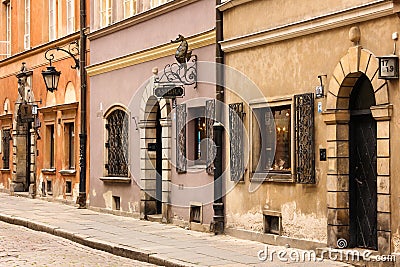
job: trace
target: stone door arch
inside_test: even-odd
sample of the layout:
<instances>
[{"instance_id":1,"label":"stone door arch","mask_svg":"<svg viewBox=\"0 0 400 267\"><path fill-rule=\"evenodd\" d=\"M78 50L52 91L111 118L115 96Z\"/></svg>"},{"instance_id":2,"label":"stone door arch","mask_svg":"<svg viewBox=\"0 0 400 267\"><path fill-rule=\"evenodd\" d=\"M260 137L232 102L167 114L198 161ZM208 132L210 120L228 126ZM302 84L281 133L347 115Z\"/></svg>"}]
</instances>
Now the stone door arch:
<instances>
[{"instance_id":1,"label":"stone door arch","mask_svg":"<svg viewBox=\"0 0 400 267\"><path fill-rule=\"evenodd\" d=\"M153 95L154 78L152 78L144 90L140 105L140 119L139 123L141 143L140 144L140 176L141 196L140 215L142 219L146 219L148 215L156 213L156 202L154 198L156 194L156 153L148 150L148 143L157 143L157 106L160 110L159 123L161 126L161 143L162 165L161 202L162 220L167 223L169 216L171 169L170 163L171 155L171 127L172 125L170 115L171 110L170 105L165 99L159 99Z\"/></svg>"},{"instance_id":2,"label":"stone door arch","mask_svg":"<svg viewBox=\"0 0 400 267\"><path fill-rule=\"evenodd\" d=\"M339 239L350 240L349 223L349 124L350 118L349 105L350 95L354 86L361 75L365 74L372 84L376 105L370 108L377 125L377 227L378 251L382 254L390 254L391 234L390 220L391 216L390 203L390 156L389 152L390 142L390 129L389 124L392 112L392 106L389 101L387 81L378 79L378 59L369 51L359 46L354 46L349 49L347 53L339 62L335 68L329 84L329 89L327 93L326 111L324 113L324 120L327 125L327 155L328 159L327 180L327 188L328 246L336 247Z\"/></svg>"}]
</instances>

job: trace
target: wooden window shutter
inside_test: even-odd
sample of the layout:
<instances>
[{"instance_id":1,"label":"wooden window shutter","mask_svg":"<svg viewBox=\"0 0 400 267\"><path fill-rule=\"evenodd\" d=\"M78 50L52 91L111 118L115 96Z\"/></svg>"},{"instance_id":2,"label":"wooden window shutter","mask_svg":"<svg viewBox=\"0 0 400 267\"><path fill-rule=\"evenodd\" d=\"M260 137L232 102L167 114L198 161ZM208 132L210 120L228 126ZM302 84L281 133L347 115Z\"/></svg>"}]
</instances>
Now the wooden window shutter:
<instances>
[{"instance_id":1,"label":"wooden window shutter","mask_svg":"<svg viewBox=\"0 0 400 267\"><path fill-rule=\"evenodd\" d=\"M243 118L244 114L243 109L243 103L234 103L229 105L229 118L230 150L230 177L231 181L239 181L244 180L244 153L243 130Z\"/></svg>"},{"instance_id":2,"label":"wooden window shutter","mask_svg":"<svg viewBox=\"0 0 400 267\"><path fill-rule=\"evenodd\" d=\"M187 117L186 108L186 104L176 105L176 170L178 173L182 173L186 172L187 168L186 149L186 115Z\"/></svg>"},{"instance_id":3,"label":"wooden window shutter","mask_svg":"<svg viewBox=\"0 0 400 267\"><path fill-rule=\"evenodd\" d=\"M308 93L306 94L295 95L295 147L296 179L297 183L314 184L315 182L315 162L314 139L314 93Z\"/></svg>"},{"instance_id":4,"label":"wooden window shutter","mask_svg":"<svg viewBox=\"0 0 400 267\"><path fill-rule=\"evenodd\" d=\"M213 140L214 136L213 130L213 126L215 118L215 100L210 100L206 101L206 108L205 112L206 120L206 127L207 149L207 156L206 161L207 169L206 169L208 174L213 175L214 173L214 162L213 162L215 155L215 148Z\"/></svg>"}]
</instances>

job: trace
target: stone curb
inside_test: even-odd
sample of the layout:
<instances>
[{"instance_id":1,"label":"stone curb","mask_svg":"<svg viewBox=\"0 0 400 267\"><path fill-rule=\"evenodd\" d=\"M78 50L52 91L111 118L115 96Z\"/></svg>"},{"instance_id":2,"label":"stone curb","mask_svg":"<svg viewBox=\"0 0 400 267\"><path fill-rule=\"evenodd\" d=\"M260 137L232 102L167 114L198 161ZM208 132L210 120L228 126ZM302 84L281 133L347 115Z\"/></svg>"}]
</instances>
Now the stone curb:
<instances>
[{"instance_id":1,"label":"stone curb","mask_svg":"<svg viewBox=\"0 0 400 267\"><path fill-rule=\"evenodd\" d=\"M154 252L146 251L128 246L120 245L114 243L101 240L88 236L68 231L60 228L45 224L32 221L28 219L4 214L0 212L0 220L7 223L22 226L37 231L44 232L67 239L85 246L95 249L100 250L119 256L153 264L169 267L181 267L196 266L194 265L180 260L167 258Z\"/></svg>"}]
</instances>

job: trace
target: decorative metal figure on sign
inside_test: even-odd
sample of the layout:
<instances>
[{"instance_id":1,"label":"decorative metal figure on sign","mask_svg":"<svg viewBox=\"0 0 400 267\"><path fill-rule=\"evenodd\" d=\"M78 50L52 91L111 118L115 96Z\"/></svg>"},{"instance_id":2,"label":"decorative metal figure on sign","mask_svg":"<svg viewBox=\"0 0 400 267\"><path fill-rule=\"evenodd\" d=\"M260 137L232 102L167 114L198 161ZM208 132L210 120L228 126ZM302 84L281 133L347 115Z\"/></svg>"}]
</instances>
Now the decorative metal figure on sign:
<instances>
[{"instance_id":1,"label":"decorative metal figure on sign","mask_svg":"<svg viewBox=\"0 0 400 267\"><path fill-rule=\"evenodd\" d=\"M166 84L170 85L173 84L178 87L184 85L195 85L194 88L198 87L197 86L197 55L192 55L192 51L188 51L188 43L183 35L179 35L175 40L171 40L171 43L176 43L180 42L175 54L175 58L178 63L167 64L164 68L163 72L161 76L155 78L155 83L157 87L161 87Z\"/></svg>"}]
</instances>

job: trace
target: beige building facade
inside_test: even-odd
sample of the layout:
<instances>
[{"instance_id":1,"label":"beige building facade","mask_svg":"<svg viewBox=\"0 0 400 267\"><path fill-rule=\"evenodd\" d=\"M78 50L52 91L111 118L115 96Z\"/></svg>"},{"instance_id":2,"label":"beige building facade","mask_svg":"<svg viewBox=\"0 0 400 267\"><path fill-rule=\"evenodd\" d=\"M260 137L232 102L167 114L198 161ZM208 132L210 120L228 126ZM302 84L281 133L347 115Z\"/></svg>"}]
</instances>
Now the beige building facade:
<instances>
[{"instance_id":1,"label":"beige building facade","mask_svg":"<svg viewBox=\"0 0 400 267\"><path fill-rule=\"evenodd\" d=\"M340 247L344 238L348 247L360 247L376 250L383 254L400 252L397 175L399 171L395 152L400 144L396 138L399 128L396 122L399 84L397 79L379 79L379 57L397 53L395 33L400 31L397 1L369 1L365 0L339 1L287 1L282 5L282 1L225 1L218 9L223 13L224 29L224 40L220 43L225 55L225 64L244 74L253 84L238 81L232 76L226 75L225 104L243 104L242 118L244 129L242 154L244 175L239 179L227 179L226 188L233 188L225 197L226 232L250 236L255 233L263 233L266 240L277 242L288 242L301 239L305 244L318 246L322 243L332 247ZM236 154L235 147L229 146L224 155L228 159ZM323 97L316 97L316 86L324 86ZM228 163L231 176L237 163ZM275 123L269 127L271 117ZM276 151L271 157L269 149ZM250 21L247 14L253 14Z\"/></svg>"}]
</instances>

